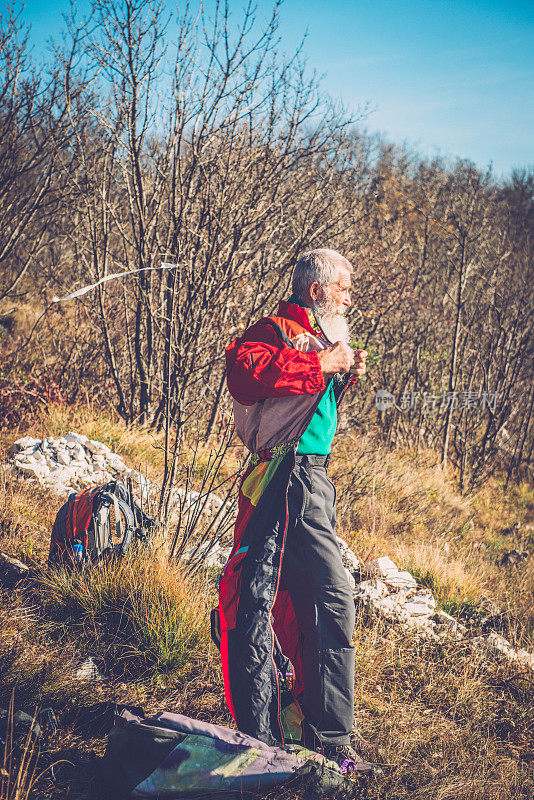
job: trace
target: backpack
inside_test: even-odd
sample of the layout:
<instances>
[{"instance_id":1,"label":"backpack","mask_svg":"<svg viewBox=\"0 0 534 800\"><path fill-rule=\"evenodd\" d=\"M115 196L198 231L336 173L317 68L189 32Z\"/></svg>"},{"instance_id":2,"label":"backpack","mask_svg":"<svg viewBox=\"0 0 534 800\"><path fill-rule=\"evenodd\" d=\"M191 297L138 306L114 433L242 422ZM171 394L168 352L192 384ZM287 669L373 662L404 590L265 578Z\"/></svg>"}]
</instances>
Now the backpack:
<instances>
[{"instance_id":1,"label":"backpack","mask_svg":"<svg viewBox=\"0 0 534 800\"><path fill-rule=\"evenodd\" d=\"M158 524L146 515L134 500L131 489L118 481L112 481L104 485L84 490L78 494L72 493L58 512L53 526L48 561L49 565L80 566L97 563L105 558L125 555L133 538L146 540L149 534ZM114 508L116 537L119 541L113 541L110 515Z\"/></svg>"},{"instance_id":2,"label":"backpack","mask_svg":"<svg viewBox=\"0 0 534 800\"><path fill-rule=\"evenodd\" d=\"M116 715L102 762L102 777L115 797L132 797L146 800L190 798L240 800L249 793L264 794L282 786L305 790L305 797L324 798L337 793L354 798L358 789L353 781L341 774L338 765L309 750L271 746L239 731L171 712L159 712L149 719L125 709Z\"/></svg>"}]
</instances>

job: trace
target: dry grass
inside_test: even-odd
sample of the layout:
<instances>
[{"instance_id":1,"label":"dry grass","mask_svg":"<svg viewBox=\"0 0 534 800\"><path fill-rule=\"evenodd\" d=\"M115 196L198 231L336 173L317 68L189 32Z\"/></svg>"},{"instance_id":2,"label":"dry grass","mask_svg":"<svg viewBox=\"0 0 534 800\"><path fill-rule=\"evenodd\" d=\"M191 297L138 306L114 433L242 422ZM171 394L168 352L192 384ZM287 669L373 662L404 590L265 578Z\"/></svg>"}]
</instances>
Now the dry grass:
<instances>
[{"instance_id":1,"label":"dry grass","mask_svg":"<svg viewBox=\"0 0 534 800\"><path fill-rule=\"evenodd\" d=\"M517 644L534 650L534 535L530 527L534 522L534 486L526 484L510 487L505 493L501 479L493 479L474 495L461 496L458 491L453 471L441 469L432 451L413 452L389 449L377 443L371 434L357 436L350 433L338 437L333 461L339 499L339 530L364 562L386 554L433 590L439 603L445 610L468 619L479 602L487 596L503 610L509 621L508 635ZM499 563L503 553L514 549L530 551L530 558L517 568L504 568ZM520 523L517 532L507 533L515 523Z\"/></svg>"},{"instance_id":2,"label":"dry grass","mask_svg":"<svg viewBox=\"0 0 534 800\"><path fill-rule=\"evenodd\" d=\"M17 730L14 718L14 692L12 692L8 710L5 739L2 743L2 756L0 762L0 800L30 800L38 784L49 771L50 767L39 769L40 742L32 733L33 724L37 722L34 716L32 725L25 735ZM57 762L51 766L57 766Z\"/></svg>"},{"instance_id":3,"label":"dry grass","mask_svg":"<svg viewBox=\"0 0 534 800\"><path fill-rule=\"evenodd\" d=\"M31 583L0 595L0 704L6 706L13 688L16 706L32 714L36 707L53 706L61 726L47 759L68 761L59 768L56 783L45 776L35 797L103 800L96 777L112 712L117 703L143 706L147 712L170 709L222 724L232 724L224 701L218 654L210 640L208 614L215 590L212 582L185 580L154 551L140 551L121 563L82 575L40 572L48 550L49 532L60 502L33 484L20 483L0 472L0 547L35 565ZM533 797L534 676L502 664L485 661L463 642L420 643L385 625L366 627L361 619L356 630L356 720L363 735L379 749L374 758L384 763L384 777L370 788L370 797L379 800L496 800ZM518 568L506 570L495 564L506 548L534 549L534 541L525 526L534 521L534 492L531 486L512 487L505 494L499 481L490 481L476 496L462 497L455 488L454 474L441 472L432 453L390 451L376 445L371 437L340 436L332 465L338 490L339 529L363 560L387 554L431 587L444 608L467 614L485 594L510 613L511 628L507 635L533 650L534 558ZM162 465L158 439L146 431L133 430L89 406L75 410L59 408L28 433L39 437L75 430L101 440L126 457L131 466L147 465L149 476L157 478ZM75 671L91 655L104 676L103 682L79 682ZM4 438L3 460L17 433ZM517 533L503 533L517 520L522 526ZM228 473L236 466L229 458Z\"/></svg>"},{"instance_id":4,"label":"dry grass","mask_svg":"<svg viewBox=\"0 0 534 800\"><path fill-rule=\"evenodd\" d=\"M494 800L506 798L531 798L534 790L534 682L528 674L515 672L506 666L480 659L466 642L419 642L392 629L368 628L361 625L356 630L357 662L356 693L357 701L356 721L365 737L378 745L378 754L384 765L385 777L372 793L370 797L403 799L446 798L462 800Z\"/></svg>"},{"instance_id":5,"label":"dry grass","mask_svg":"<svg viewBox=\"0 0 534 800\"><path fill-rule=\"evenodd\" d=\"M156 677L171 673L178 675L186 668L192 656L206 650L208 642L206 621L212 600L212 591L209 586L187 582L148 546L117 562L105 563L83 573L60 570L46 571L39 576L36 591L41 597L44 613L51 619L65 621L75 629L69 634L84 639L93 656L103 662L105 674L120 677Z\"/></svg>"}]
</instances>

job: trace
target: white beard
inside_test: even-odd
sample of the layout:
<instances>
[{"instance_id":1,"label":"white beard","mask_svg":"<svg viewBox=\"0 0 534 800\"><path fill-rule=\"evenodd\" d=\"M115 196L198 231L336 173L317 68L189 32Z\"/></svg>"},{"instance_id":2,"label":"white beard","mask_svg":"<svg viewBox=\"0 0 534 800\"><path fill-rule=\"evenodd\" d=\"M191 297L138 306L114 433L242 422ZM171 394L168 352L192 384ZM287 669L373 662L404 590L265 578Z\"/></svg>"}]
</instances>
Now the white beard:
<instances>
[{"instance_id":1,"label":"white beard","mask_svg":"<svg viewBox=\"0 0 534 800\"><path fill-rule=\"evenodd\" d=\"M348 321L345 316L346 310L345 306L338 307L332 301L330 297L326 296L324 300L316 302L312 304L312 310L320 326L331 343L335 343L340 341L350 345L350 333Z\"/></svg>"}]
</instances>

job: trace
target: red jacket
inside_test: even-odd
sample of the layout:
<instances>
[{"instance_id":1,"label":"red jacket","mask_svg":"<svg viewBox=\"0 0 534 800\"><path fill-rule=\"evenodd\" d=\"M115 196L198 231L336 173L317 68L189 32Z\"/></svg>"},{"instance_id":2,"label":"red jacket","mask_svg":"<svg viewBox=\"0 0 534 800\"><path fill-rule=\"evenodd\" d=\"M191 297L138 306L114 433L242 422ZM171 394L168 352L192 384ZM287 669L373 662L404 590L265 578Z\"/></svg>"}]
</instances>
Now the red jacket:
<instances>
[{"instance_id":1,"label":"red jacket","mask_svg":"<svg viewBox=\"0 0 534 800\"><path fill-rule=\"evenodd\" d=\"M317 352L327 346L328 342L312 329L306 309L296 304L280 301L276 316L264 318L253 325L226 349L227 377L228 388L234 400L234 415L237 434L253 453L301 437L326 388Z\"/></svg>"}]
</instances>

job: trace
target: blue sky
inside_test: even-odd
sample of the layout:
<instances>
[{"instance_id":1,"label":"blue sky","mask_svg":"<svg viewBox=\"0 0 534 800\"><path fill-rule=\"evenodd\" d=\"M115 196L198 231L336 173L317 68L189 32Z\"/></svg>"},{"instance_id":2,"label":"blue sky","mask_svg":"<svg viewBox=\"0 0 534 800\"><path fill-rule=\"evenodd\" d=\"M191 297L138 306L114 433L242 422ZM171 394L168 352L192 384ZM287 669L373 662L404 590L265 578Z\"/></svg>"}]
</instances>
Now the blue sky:
<instances>
[{"instance_id":1,"label":"blue sky","mask_svg":"<svg viewBox=\"0 0 534 800\"><path fill-rule=\"evenodd\" d=\"M496 175L508 174L514 167L534 165L534 0L487 0L475 2L464 0L285 0L281 9L282 46L290 53L307 32L304 49L309 68L324 76L323 87L354 110L368 102L373 109L363 124L370 131L380 131L392 141L406 141L424 154L468 158L484 169L491 161ZM25 6L24 19L32 25L34 46L39 50L48 36L57 34L62 24L61 11L68 8L68 0L30 0ZM260 16L271 8L270 2L258 1ZM244 2L230 0L230 6L239 12ZM88 0L79 0L83 8Z\"/></svg>"}]
</instances>

